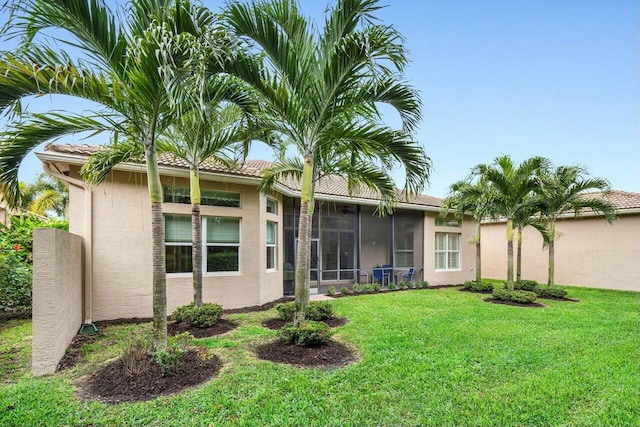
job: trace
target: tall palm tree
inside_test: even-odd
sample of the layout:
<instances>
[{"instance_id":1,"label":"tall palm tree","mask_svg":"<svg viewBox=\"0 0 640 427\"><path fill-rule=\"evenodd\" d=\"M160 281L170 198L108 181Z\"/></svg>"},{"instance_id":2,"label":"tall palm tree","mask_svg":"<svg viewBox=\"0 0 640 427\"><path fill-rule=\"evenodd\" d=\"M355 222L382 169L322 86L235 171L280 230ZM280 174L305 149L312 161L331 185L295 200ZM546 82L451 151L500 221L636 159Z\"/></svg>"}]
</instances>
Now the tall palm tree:
<instances>
[{"instance_id":1,"label":"tall palm tree","mask_svg":"<svg viewBox=\"0 0 640 427\"><path fill-rule=\"evenodd\" d=\"M449 191L449 196L445 199L444 204L445 209L451 209L455 211L457 217L462 219L464 215L470 215L476 222L476 233L474 237L474 241L476 249L476 282L482 281L481 258L481 221L492 216L495 209L494 200L494 195L491 188L483 177L478 178L480 179L475 180L471 178L459 181L451 185Z\"/></svg>"},{"instance_id":2,"label":"tall palm tree","mask_svg":"<svg viewBox=\"0 0 640 427\"><path fill-rule=\"evenodd\" d=\"M529 196L536 187L537 182L535 178L539 171L546 168L549 162L546 158L538 157L533 157L524 161L517 167L509 156L505 155L495 158L493 163L488 165L484 164L478 165L473 173L486 181L494 193L494 200L497 214L505 218L507 222L506 236L507 240L507 284L510 290L513 290L514 253L513 248L514 228L514 218L523 211L528 209L535 203Z\"/></svg>"},{"instance_id":3,"label":"tall palm tree","mask_svg":"<svg viewBox=\"0 0 640 427\"><path fill-rule=\"evenodd\" d=\"M537 194L541 216L547 223L549 261L548 268L548 286L554 285L555 265L554 259L555 251L555 242L557 238L556 223L560 217L570 214L578 216L588 211L604 215L605 220L610 223L616 219L615 207L600 195L596 196L588 194L590 190L596 190L604 192L605 197L610 188L608 181L600 178L589 178L586 170L578 166L559 166L551 171L540 176Z\"/></svg>"},{"instance_id":4,"label":"tall palm tree","mask_svg":"<svg viewBox=\"0 0 640 427\"><path fill-rule=\"evenodd\" d=\"M422 148L412 140L412 134L421 117L419 96L403 79L401 73L407 59L401 36L393 27L373 23L375 11L380 8L375 0L339 0L327 13L324 28L320 30L303 16L294 0L276 0L229 4L225 14L229 27L251 47L250 54L236 56L230 71L249 83L264 98L265 110L272 116L272 124L289 147L289 158L282 155L264 175L263 187L265 191L280 178L295 178L302 183L295 281L296 324L303 320L309 299L309 272L311 221L314 209L315 184L324 176L334 173L345 177L351 190L363 186L379 191L382 201L379 212L389 213L398 195L389 172L394 165L401 164L406 172L405 190L410 193L421 191L428 178L430 163ZM384 125L376 103L388 104L398 112L403 122L402 130L394 130Z\"/></svg>"},{"instance_id":5,"label":"tall palm tree","mask_svg":"<svg viewBox=\"0 0 640 427\"><path fill-rule=\"evenodd\" d=\"M534 204L530 205L531 201L525 203L530 206L517 212L514 217L513 224L517 231L516 242L517 242L516 255L516 282L521 281L522 263L522 250L523 230L528 226L532 226L541 233L545 245L548 241L548 235L546 229L546 223L539 215L539 207ZM534 197L533 194L527 197Z\"/></svg>"},{"instance_id":6,"label":"tall palm tree","mask_svg":"<svg viewBox=\"0 0 640 427\"><path fill-rule=\"evenodd\" d=\"M210 99L212 94L218 95L211 101L180 114L175 124L168 129L165 134L158 137L157 147L158 153L168 153L188 164L190 171L190 192L192 232L192 258L194 306L199 308L202 304L202 240L200 206L201 196L199 170L204 163L216 163L231 168L237 167L237 159L246 155L248 147L247 142L265 134L254 130L250 114L254 114L256 106L246 91L231 93L227 90L238 86L224 78L226 85L220 87L220 81L215 77L208 80L208 85L211 89L206 97ZM125 142L101 151L92 156L82 169L83 175L88 182L95 185L104 181L110 172L117 164L129 161L139 161L143 154L140 145ZM223 93L228 100L221 99Z\"/></svg>"},{"instance_id":7,"label":"tall palm tree","mask_svg":"<svg viewBox=\"0 0 640 427\"><path fill-rule=\"evenodd\" d=\"M186 0L131 0L127 7L126 18L119 20L116 13L100 0L29 0L16 3L17 12L12 15L16 21L9 26L27 39L20 52L4 53L0 61L0 110L15 109L16 104L30 96L46 94L63 94L92 101L101 106L95 114L89 115L70 112L37 114L27 116L9 126L0 136L0 183L11 202L18 200L17 173L19 165L27 153L44 141L76 132L114 132L114 140L123 137L142 145L146 160L148 188L151 203L153 308L154 348L165 349L167 341L165 256L164 249L164 223L162 213L162 189L157 165L156 136L171 124L174 117L166 84L173 70L189 59L189 41L209 31L215 18L209 11ZM66 30L70 35L66 44L74 49L60 49L54 42L65 42L60 38L53 39L41 31L50 28ZM44 38L33 39L39 33ZM73 58L71 53L80 51Z\"/></svg>"}]
</instances>

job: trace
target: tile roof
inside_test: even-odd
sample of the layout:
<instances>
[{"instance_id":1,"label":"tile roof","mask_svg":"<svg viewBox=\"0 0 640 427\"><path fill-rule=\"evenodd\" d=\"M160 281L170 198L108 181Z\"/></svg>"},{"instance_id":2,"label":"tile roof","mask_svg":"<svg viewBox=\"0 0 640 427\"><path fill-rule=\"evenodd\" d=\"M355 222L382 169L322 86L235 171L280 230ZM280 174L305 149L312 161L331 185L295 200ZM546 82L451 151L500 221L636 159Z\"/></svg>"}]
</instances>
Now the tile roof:
<instances>
[{"instance_id":1,"label":"tile roof","mask_svg":"<svg viewBox=\"0 0 640 427\"><path fill-rule=\"evenodd\" d=\"M347 183L343 177L335 175L321 179L316 186L316 196L351 197L375 201L379 200L379 194L367 188L355 189L349 194ZM224 174L243 177L261 178L263 170L271 166L271 162L260 160L245 160L238 169L230 169L213 162L204 162L200 170L206 172ZM105 147L90 145L50 144L46 146L45 151L86 157L95 153ZM433 207L442 207L442 199L426 195L415 195L404 198L404 192L399 193L399 202L414 205ZM188 164L183 160L166 153L159 153L158 158L159 165L169 167L188 168ZM301 189L300 183L291 179L281 180L280 184L292 191L298 193Z\"/></svg>"},{"instance_id":2,"label":"tile roof","mask_svg":"<svg viewBox=\"0 0 640 427\"><path fill-rule=\"evenodd\" d=\"M624 191L613 190L608 193L596 192L585 193L584 198L590 198L603 199L611 203L620 213L624 213L625 210L632 209L636 209L640 208L640 193L628 192Z\"/></svg>"}]
</instances>

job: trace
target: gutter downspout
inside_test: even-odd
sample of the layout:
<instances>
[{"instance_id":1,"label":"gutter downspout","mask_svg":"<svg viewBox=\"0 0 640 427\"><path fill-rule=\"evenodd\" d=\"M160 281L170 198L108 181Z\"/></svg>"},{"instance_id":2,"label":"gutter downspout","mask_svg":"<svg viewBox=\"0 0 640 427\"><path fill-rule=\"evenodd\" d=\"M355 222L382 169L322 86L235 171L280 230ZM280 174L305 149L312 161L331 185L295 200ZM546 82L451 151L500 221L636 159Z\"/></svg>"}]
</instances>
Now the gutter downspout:
<instances>
[{"instance_id":1,"label":"gutter downspout","mask_svg":"<svg viewBox=\"0 0 640 427\"><path fill-rule=\"evenodd\" d=\"M83 289L84 299L83 312L84 322L79 331L80 335L96 333L97 329L92 320L92 307L93 279L92 234L93 229L92 212L92 200L92 189L82 180L65 175L56 170L52 170L52 164L48 162L43 162L43 168L46 173L60 180L83 190L85 197L84 205L85 209L84 216L83 256L84 278L84 284Z\"/></svg>"}]
</instances>

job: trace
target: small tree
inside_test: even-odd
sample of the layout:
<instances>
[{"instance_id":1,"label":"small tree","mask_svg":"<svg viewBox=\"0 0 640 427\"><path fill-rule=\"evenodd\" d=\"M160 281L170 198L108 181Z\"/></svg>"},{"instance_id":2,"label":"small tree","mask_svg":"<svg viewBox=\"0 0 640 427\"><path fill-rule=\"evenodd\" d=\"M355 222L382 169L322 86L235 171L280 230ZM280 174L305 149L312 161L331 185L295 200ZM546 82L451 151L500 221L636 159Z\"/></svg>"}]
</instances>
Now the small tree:
<instances>
[{"instance_id":1,"label":"small tree","mask_svg":"<svg viewBox=\"0 0 640 427\"><path fill-rule=\"evenodd\" d=\"M553 170L543 174L538 178L537 201L541 216L547 223L546 232L548 236L549 263L548 268L548 286L554 285L555 265L554 259L555 251L555 241L558 237L556 229L556 221L563 215L572 214L576 217L588 211L604 215L605 220L610 223L616 219L615 208L605 197L610 190L610 186L607 180L599 178L588 178L588 173L584 168L577 166L558 166ZM597 190L605 192L597 194L589 194L588 190Z\"/></svg>"},{"instance_id":2,"label":"small tree","mask_svg":"<svg viewBox=\"0 0 640 427\"><path fill-rule=\"evenodd\" d=\"M485 179L494 194L495 213L505 218L507 222L506 236L507 240L507 284L510 290L513 290L514 252L513 248L514 230L514 219L523 211L530 209L535 203L533 199L528 197L536 187L537 182L535 178L540 171L546 168L549 163L548 159L540 157L534 157L524 161L517 167L509 156L504 155L496 158L492 164L488 165L483 164L476 167L473 174Z\"/></svg>"},{"instance_id":3,"label":"small tree","mask_svg":"<svg viewBox=\"0 0 640 427\"><path fill-rule=\"evenodd\" d=\"M494 202L495 196L492 192L492 188L488 186L486 180L481 177L476 181L471 177L465 180L459 181L450 186L449 195L444 202L444 208L454 210L457 218L462 219L464 215L470 215L476 222L476 233L474 237L474 241L476 249L476 282L482 281L481 266L481 221L494 214L495 208Z\"/></svg>"}]
</instances>

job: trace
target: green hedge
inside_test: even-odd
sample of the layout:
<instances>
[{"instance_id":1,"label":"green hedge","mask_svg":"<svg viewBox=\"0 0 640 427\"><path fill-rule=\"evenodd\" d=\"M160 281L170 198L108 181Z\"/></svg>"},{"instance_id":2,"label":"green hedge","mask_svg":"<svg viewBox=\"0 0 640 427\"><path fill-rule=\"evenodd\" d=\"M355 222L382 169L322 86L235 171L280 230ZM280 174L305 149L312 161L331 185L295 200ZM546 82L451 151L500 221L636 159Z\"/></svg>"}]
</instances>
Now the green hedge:
<instances>
[{"instance_id":1,"label":"green hedge","mask_svg":"<svg viewBox=\"0 0 640 427\"><path fill-rule=\"evenodd\" d=\"M286 343L312 347L319 346L326 343L330 340L332 333L329 327L326 323L309 320L306 320L298 325L288 324L280 329L280 336Z\"/></svg>"}]
</instances>

